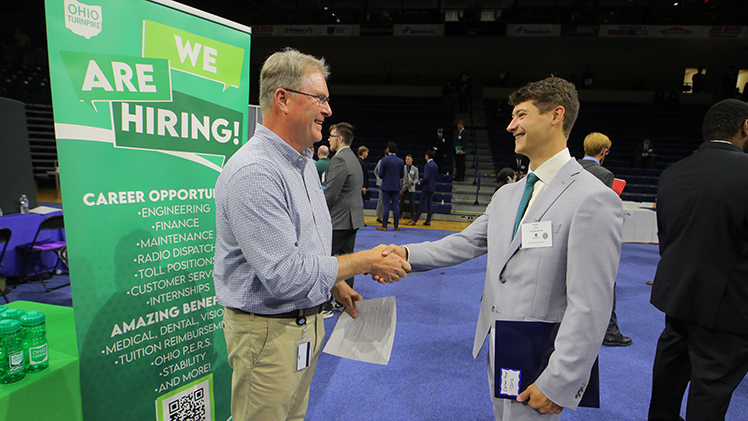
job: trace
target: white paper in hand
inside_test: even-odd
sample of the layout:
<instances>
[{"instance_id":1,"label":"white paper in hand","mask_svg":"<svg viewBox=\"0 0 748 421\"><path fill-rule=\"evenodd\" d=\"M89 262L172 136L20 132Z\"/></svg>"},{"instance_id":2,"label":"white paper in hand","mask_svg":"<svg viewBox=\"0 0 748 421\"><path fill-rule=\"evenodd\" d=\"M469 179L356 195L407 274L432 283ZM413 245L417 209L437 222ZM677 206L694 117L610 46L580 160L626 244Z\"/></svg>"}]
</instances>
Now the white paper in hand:
<instances>
[{"instance_id":1,"label":"white paper in hand","mask_svg":"<svg viewBox=\"0 0 748 421\"><path fill-rule=\"evenodd\" d=\"M349 359L378 364L387 365L390 358L393 344L396 324L396 305L394 296L379 298L355 302L359 316L356 320L346 313L342 313L323 351L329 354Z\"/></svg>"}]
</instances>

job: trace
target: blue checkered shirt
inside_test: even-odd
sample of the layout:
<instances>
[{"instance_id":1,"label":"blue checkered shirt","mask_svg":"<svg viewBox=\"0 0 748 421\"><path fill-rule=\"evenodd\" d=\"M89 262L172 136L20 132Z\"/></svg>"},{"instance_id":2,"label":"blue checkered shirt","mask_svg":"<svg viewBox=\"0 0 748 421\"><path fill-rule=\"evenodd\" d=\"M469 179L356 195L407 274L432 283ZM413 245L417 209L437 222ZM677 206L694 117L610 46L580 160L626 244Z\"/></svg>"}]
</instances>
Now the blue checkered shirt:
<instances>
[{"instance_id":1,"label":"blue checkered shirt","mask_svg":"<svg viewBox=\"0 0 748 421\"><path fill-rule=\"evenodd\" d=\"M302 155L265 126L258 126L254 136L230 158L217 180L215 191L216 213L216 245L214 267L214 279L216 295L221 305L259 314L276 314L314 306L326 301L336 280L338 268L337 258L331 256L332 228L331 219L311 152L306 149Z\"/></svg>"}]
</instances>

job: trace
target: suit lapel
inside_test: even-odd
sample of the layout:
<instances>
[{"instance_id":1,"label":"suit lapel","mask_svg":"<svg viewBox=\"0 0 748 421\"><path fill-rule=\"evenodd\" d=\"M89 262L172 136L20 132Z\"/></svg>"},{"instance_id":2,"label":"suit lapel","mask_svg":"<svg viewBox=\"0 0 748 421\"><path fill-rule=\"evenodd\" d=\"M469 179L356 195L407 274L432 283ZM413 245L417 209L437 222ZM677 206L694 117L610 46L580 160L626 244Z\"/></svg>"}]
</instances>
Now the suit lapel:
<instances>
[{"instance_id":1,"label":"suit lapel","mask_svg":"<svg viewBox=\"0 0 748 421\"><path fill-rule=\"evenodd\" d=\"M556 176L543 192L536 202L527 212L525 219L527 221L540 221L548 210L568 187L574 182L574 178L582 169L580 165L574 160L569 160L561 169Z\"/></svg>"},{"instance_id":2,"label":"suit lapel","mask_svg":"<svg viewBox=\"0 0 748 421\"><path fill-rule=\"evenodd\" d=\"M550 208L558 199L565 190L575 181L575 177L583 169L573 158L563 166L549 185L545 189L542 194L529 210L528 208L524 221L531 222L535 222L540 221ZM502 268L520 247L521 243L521 236L519 232L520 228L512 240L501 263ZM521 189L517 189L511 202L514 204L513 209L517 209L524 187L524 183ZM509 232L513 231L514 218L504 218L513 225Z\"/></svg>"}]
</instances>

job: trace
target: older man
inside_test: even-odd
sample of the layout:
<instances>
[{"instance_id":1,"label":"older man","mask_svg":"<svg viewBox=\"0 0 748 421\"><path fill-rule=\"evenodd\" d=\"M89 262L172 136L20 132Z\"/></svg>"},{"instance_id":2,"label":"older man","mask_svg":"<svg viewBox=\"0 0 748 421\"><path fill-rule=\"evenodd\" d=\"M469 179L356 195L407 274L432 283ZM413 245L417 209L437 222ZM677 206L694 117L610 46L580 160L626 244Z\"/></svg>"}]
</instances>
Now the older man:
<instances>
[{"instance_id":1,"label":"older man","mask_svg":"<svg viewBox=\"0 0 748 421\"><path fill-rule=\"evenodd\" d=\"M603 162L608 154L613 143L608 136L598 132L592 132L585 137L583 144L585 156L578 161L583 168L594 175L608 187L612 188L614 180L614 174L609 170L602 166ZM604 346L613 347L625 347L632 344L632 339L622 334L617 323L617 316L615 310L616 301L614 292L613 306L609 323L603 343Z\"/></svg>"},{"instance_id":2,"label":"older man","mask_svg":"<svg viewBox=\"0 0 748 421\"><path fill-rule=\"evenodd\" d=\"M264 120L252 138L231 157L218 178L215 190L216 212L216 241L214 283L219 303L225 306L224 327L229 363L233 369L231 409L233 420L302 420L308 405L309 388L325 333L323 319L319 314L331 292L353 317L358 317L353 302L363 299L344 280L360 273L380 273L388 279L399 279L409 267L402 259L383 260L380 248L343 256L331 256L332 224L310 149L313 144L321 139L324 120L332 114L326 82L329 70L325 61L288 48L270 56L263 65L260 76L260 105Z\"/></svg>"}]
</instances>

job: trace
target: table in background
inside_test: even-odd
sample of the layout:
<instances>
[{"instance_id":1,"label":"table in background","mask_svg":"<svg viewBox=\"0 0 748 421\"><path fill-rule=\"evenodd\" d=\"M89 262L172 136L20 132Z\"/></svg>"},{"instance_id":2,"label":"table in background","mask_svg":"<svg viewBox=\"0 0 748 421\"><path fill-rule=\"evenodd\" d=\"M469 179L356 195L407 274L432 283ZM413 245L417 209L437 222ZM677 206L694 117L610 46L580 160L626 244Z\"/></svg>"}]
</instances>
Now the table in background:
<instances>
[{"instance_id":1,"label":"table in background","mask_svg":"<svg viewBox=\"0 0 748 421\"><path fill-rule=\"evenodd\" d=\"M657 218L653 203L637 202L623 201L624 222L623 227L623 242L636 243L647 243L658 244L659 242L657 235Z\"/></svg>"},{"instance_id":2,"label":"table in background","mask_svg":"<svg viewBox=\"0 0 748 421\"><path fill-rule=\"evenodd\" d=\"M20 271L23 263L24 253L16 248L17 246L32 242L41 222L46 218L52 216L62 214L62 210L41 215L35 213L23 214L17 213L6 215L0 217L0 228L11 228L12 235L0 268L0 274L10 278L16 278L21 276ZM42 231L39 235L39 240L44 240L51 239L60 240L64 239L64 231ZM57 258L54 253L45 253L44 263L49 266L53 266Z\"/></svg>"},{"instance_id":3,"label":"table in background","mask_svg":"<svg viewBox=\"0 0 748 421\"><path fill-rule=\"evenodd\" d=\"M11 308L19 308L25 311L36 310L45 313L46 317L50 364L48 369L35 373L28 373L24 379L10 384L0 384L0 420L10 421L53 420L75 421L82 420L82 411L78 353L73 312L71 307L60 306L24 301L15 301L6 305Z\"/></svg>"}]
</instances>

